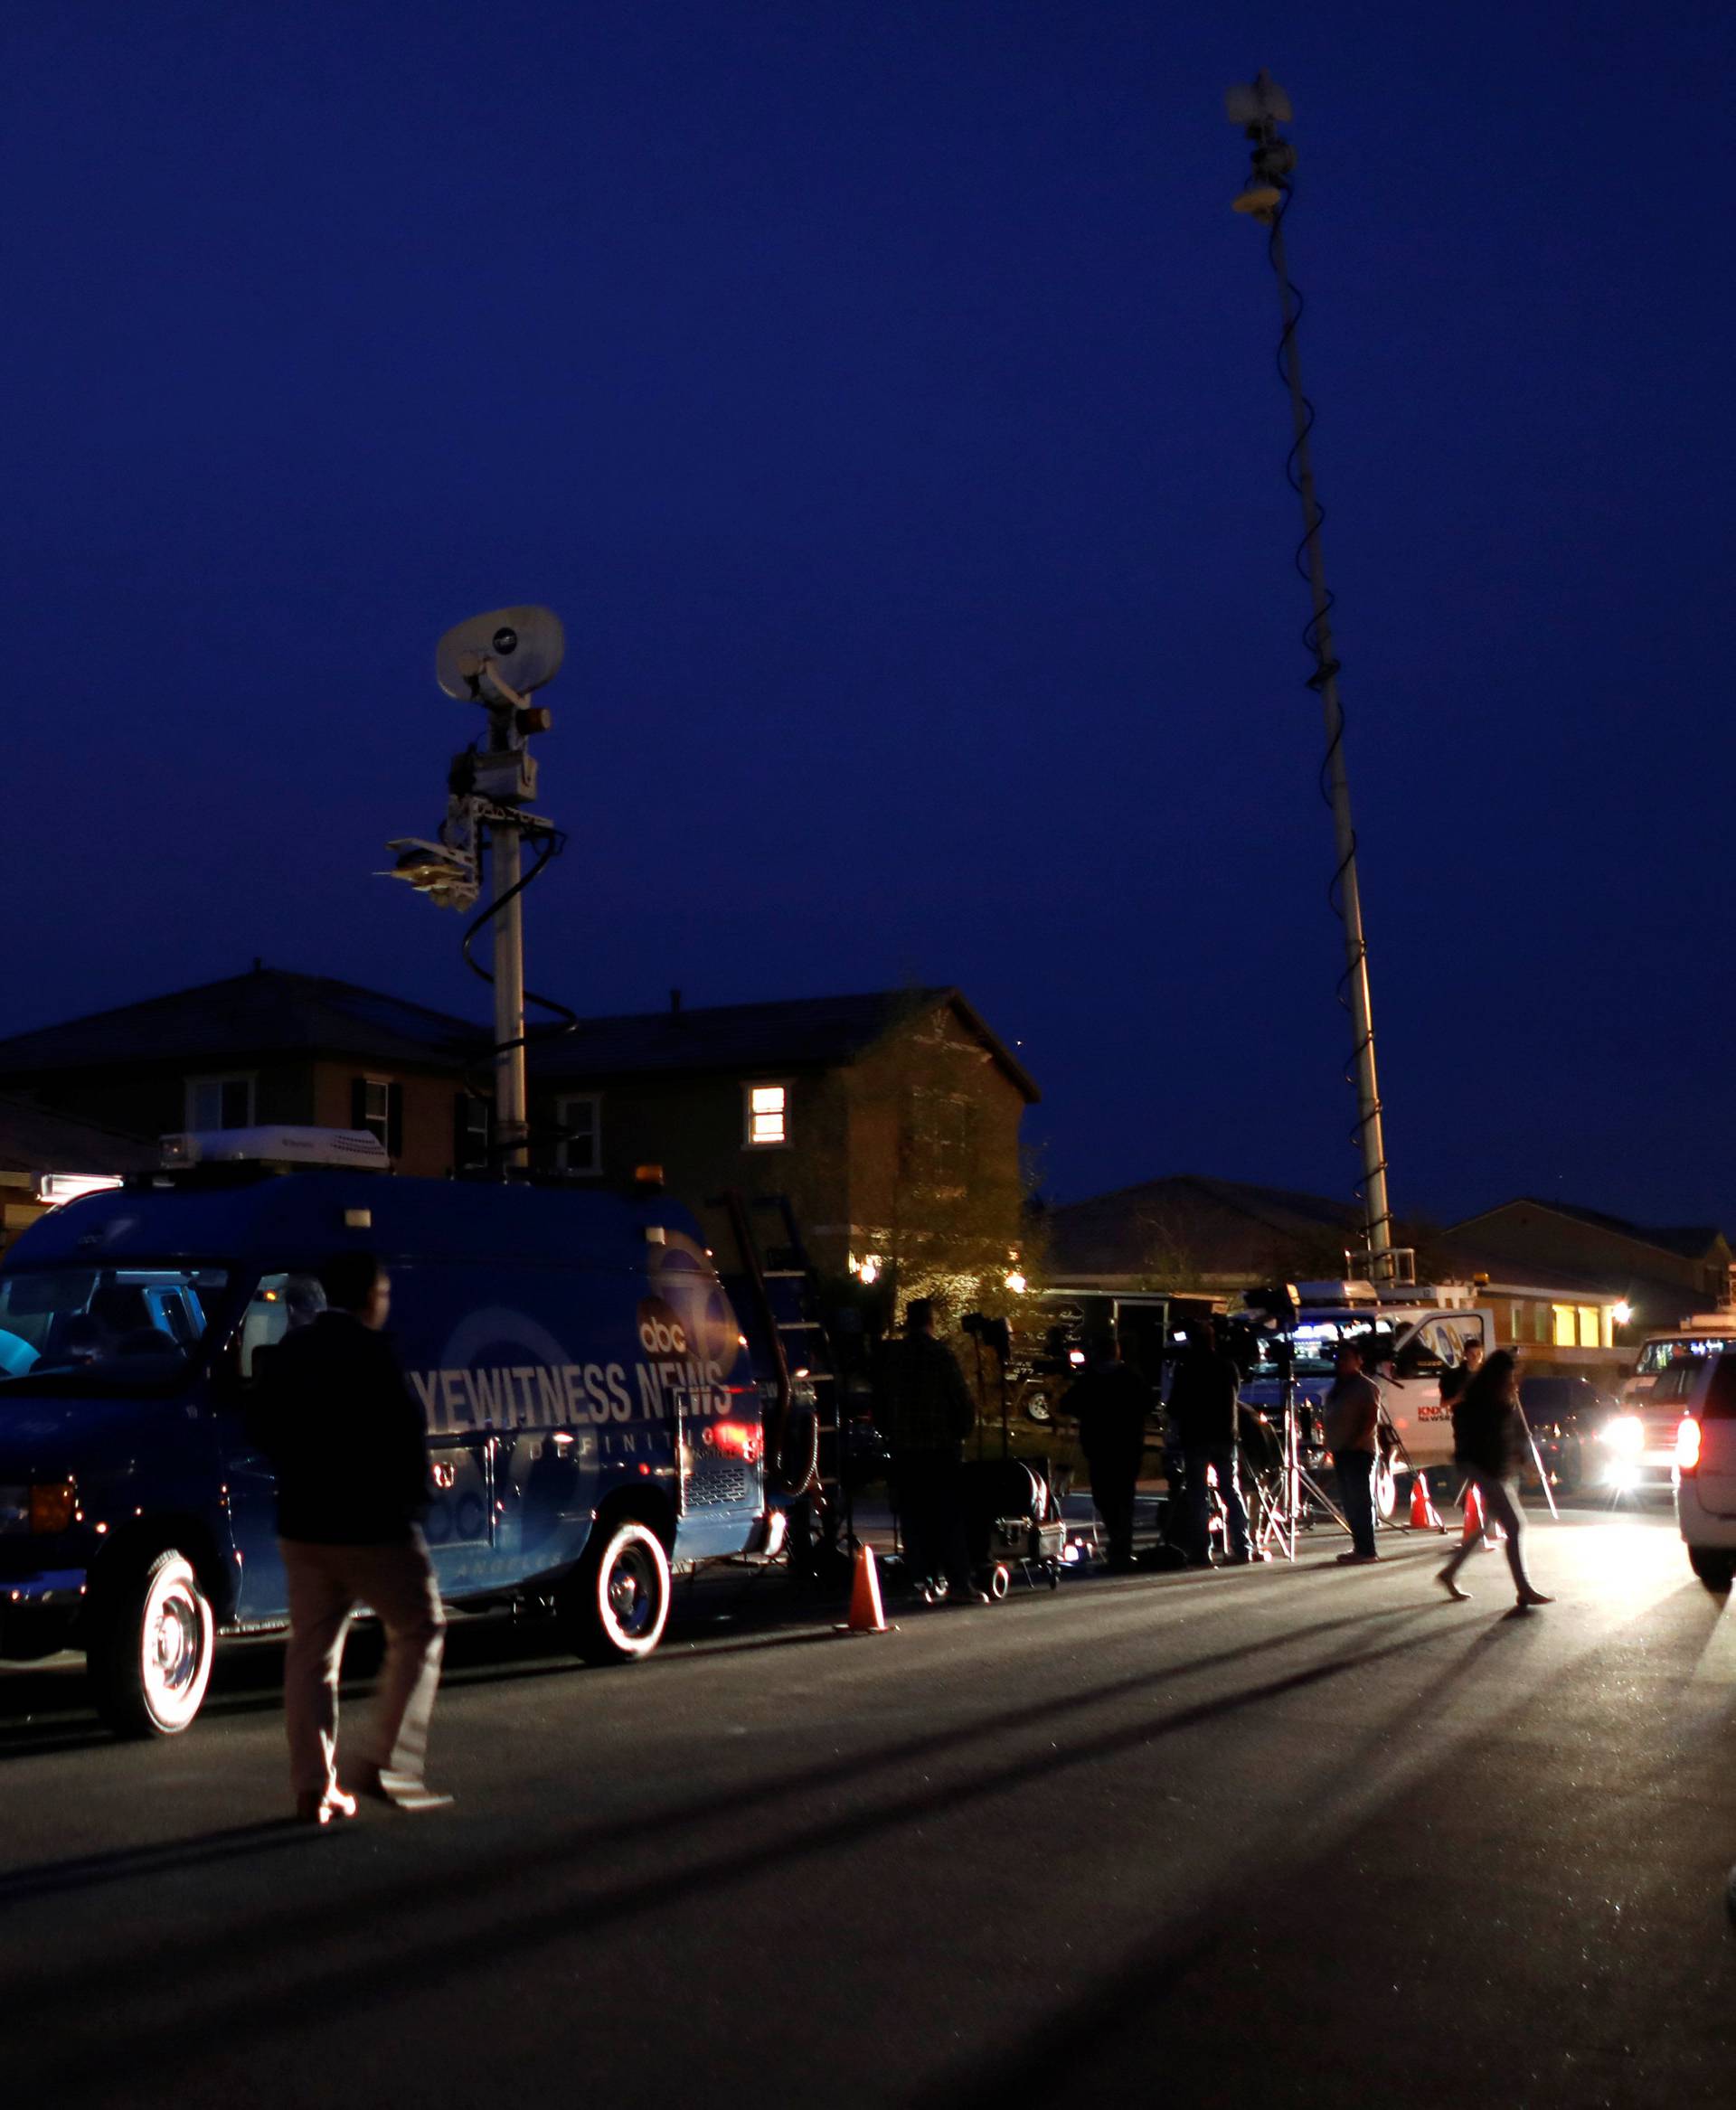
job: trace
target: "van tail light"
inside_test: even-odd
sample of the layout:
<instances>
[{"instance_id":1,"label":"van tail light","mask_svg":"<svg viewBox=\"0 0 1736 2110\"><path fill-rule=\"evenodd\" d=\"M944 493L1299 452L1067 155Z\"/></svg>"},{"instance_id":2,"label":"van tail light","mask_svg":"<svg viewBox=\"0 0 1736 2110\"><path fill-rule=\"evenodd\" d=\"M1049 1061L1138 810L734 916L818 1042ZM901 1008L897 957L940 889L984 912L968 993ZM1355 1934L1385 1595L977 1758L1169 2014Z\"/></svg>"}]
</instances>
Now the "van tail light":
<instances>
[{"instance_id":1,"label":"van tail light","mask_svg":"<svg viewBox=\"0 0 1736 2110\"><path fill-rule=\"evenodd\" d=\"M1684 1416L1677 1429L1675 1461L1678 1474L1691 1475L1696 1472L1701 1455L1701 1425L1693 1416Z\"/></svg>"}]
</instances>

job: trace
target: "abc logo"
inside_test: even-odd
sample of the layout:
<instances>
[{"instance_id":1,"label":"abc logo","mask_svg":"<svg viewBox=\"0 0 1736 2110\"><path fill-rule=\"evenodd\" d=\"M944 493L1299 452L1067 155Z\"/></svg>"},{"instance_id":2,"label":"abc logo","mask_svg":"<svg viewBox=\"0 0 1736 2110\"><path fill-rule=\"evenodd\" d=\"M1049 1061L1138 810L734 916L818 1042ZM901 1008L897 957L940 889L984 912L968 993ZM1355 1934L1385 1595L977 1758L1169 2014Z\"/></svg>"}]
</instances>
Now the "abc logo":
<instances>
[{"instance_id":1,"label":"abc logo","mask_svg":"<svg viewBox=\"0 0 1736 2110\"><path fill-rule=\"evenodd\" d=\"M638 1338L646 1354L663 1356L675 1355L685 1356L689 1352L688 1334L671 1306L660 1298L644 1300L638 1306Z\"/></svg>"}]
</instances>

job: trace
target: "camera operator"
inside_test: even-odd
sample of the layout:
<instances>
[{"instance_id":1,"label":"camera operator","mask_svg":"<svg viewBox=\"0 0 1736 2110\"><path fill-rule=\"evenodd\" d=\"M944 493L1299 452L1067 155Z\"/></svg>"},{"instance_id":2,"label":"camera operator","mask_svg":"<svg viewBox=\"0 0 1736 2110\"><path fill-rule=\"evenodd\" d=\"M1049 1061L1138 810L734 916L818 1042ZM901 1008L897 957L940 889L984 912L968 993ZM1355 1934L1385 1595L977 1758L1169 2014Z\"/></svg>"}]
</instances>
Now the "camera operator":
<instances>
[{"instance_id":1,"label":"camera operator","mask_svg":"<svg viewBox=\"0 0 1736 2110\"><path fill-rule=\"evenodd\" d=\"M1189 1326L1189 1342L1175 1369L1168 1405L1173 1437L1183 1454L1190 1559L1197 1566L1210 1565L1210 1512L1207 1469L1213 1470L1229 1525L1231 1564L1249 1564L1252 1559L1249 1519L1240 1489L1238 1465L1240 1370L1233 1360L1219 1349L1214 1323L1208 1320Z\"/></svg>"}]
</instances>

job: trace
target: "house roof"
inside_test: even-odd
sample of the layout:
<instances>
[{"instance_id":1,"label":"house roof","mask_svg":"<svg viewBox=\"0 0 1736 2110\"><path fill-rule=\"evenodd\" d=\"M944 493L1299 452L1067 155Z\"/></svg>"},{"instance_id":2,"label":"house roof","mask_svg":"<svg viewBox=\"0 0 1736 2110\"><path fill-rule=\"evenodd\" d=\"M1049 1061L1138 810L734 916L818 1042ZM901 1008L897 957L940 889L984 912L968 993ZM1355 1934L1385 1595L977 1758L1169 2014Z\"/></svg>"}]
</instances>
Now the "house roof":
<instances>
[{"instance_id":1,"label":"house roof","mask_svg":"<svg viewBox=\"0 0 1736 2110\"><path fill-rule=\"evenodd\" d=\"M1364 1229L1362 1210L1351 1201L1192 1175L1153 1181L1053 1209L1049 1213L1049 1271L1059 1281L1123 1280L1166 1271L1205 1283L1253 1283L1302 1271L1302 1263L1335 1265L1337 1252L1360 1246ZM1506 1286L1601 1301L1627 1291L1645 1309L1673 1314L1684 1293L1652 1283L1540 1267L1522 1258L1502 1257L1461 1231L1423 1234L1431 1278L1469 1281L1480 1273ZM1400 1243L1405 1243L1405 1226L1396 1227Z\"/></svg>"},{"instance_id":2,"label":"house roof","mask_svg":"<svg viewBox=\"0 0 1736 2110\"><path fill-rule=\"evenodd\" d=\"M1169 1267L1206 1277L1244 1277L1250 1283L1269 1276L1279 1255L1290 1247L1308 1248L1328 1239L1340 1247L1355 1243L1363 1232L1363 1213L1355 1204L1301 1192L1187 1174L1158 1179L1053 1208L1047 1214L1050 1272L1059 1279L1137 1276Z\"/></svg>"},{"instance_id":3,"label":"house roof","mask_svg":"<svg viewBox=\"0 0 1736 2110\"><path fill-rule=\"evenodd\" d=\"M1690 1259L1705 1259L1723 1236L1715 1227L1645 1227L1599 1210L1525 1194L1452 1227L1456 1237L1521 1206L1538 1210Z\"/></svg>"},{"instance_id":4,"label":"house roof","mask_svg":"<svg viewBox=\"0 0 1736 2110\"><path fill-rule=\"evenodd\" d=\"M153 1169L160 1161L159 1147L153 1142L47 1111L26 1101L0 1097L0 1172L34 1174L50 1173L101 1176Z\"/></svg>"},{"instance_id":5,"label":"house roof","mask_svg":"<svg viewBox=\"0 0 1736 2110\"><path fill-rule=\"evenodd\" d=\"M603 1080L620 1074L767 1070L832 1067L851 1063L903 1020L948 1007L1032 1104L1041 1096L1033 1080L956 988L933 987L746 1004L676 1009L581 1021L578 1027L531 1053L536 1079L544 1086Z\"/></svg>"},{"instance_id":6,"label":"house roof","mask_svg":"<svg viewBox=\"0 0 1736 2110\"><path fill-rule=\"evenodd\" d=\"M193 1060L220 1061L269 1053L337 1054L393 1063L457 1069L487 1042L487 1028L346 982L260 966L253 971L0 1040L0 1078L22 1078L126 1063L138 1065Z\"/></svg>"},{"instance_id":7,"label":"house roof","mask_svg":"<svg viewBox=\"0 0 1736 2110\"><path fill-rule=\"evenodd\" d=\"M78 1069L193 1060L218 1063L269 1054L338 1055L394 1064L456 1069L477 1060L493 1037L487 1026L339 980L259 966L251 972L0 1040L0 1079L27 1080ZM822 1067L851 1062L904 1018L948 1006L1033 1104L1040 1097L1033 1079L956 988L939 987L587 1019L572 1032L539 1044L533 1021L531 1057L539 1082L551 1085L634 1073Z\"/></svg>"}]
</instances>

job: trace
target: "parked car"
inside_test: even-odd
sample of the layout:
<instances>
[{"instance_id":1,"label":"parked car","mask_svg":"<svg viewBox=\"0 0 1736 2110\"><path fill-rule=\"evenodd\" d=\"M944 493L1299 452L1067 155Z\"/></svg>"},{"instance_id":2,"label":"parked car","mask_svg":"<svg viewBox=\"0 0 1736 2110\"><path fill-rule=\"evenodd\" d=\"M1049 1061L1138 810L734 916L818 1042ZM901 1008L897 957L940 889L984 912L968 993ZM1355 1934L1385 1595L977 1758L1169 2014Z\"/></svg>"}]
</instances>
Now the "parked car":
<instances>
[{"instance_id":1,"label":"parked car","mask_svg":"<svg viewBox=\"0 0 1736 2110\"><path fill-rule=\"evenodd\" d=\"M1521 1378L1521 1401L1544 1467L1558 1492L1570 1495L1609 1484L1608 1471L1615 1460L1602 1434L1621 1413L1618 1397L1579 1376L1539 1373ZM1527 1462L1521 1477L1534 1483L1535 1468Z\"/></svg>"}]
</instances>

